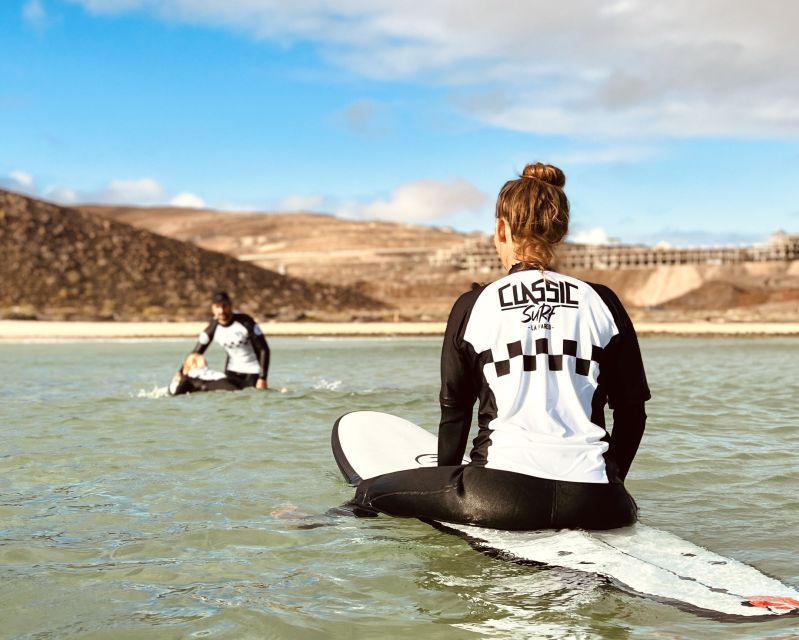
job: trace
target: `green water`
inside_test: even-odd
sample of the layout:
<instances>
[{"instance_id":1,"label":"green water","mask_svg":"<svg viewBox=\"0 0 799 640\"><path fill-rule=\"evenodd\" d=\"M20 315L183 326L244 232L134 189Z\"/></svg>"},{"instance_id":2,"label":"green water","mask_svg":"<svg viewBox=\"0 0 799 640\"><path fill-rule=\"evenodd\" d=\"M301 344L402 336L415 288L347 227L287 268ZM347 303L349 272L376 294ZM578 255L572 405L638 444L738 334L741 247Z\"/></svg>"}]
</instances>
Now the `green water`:
<instances>
[{"instance_id":1,"label":"green water","mask_svg":"<svg viewBox=\"0 0 799 640\"><path fill-rule=\"evenodd\" d=\"M720 622L618 591L595 576L512 564L477 552L464 541L412 520L332 518L323 513L351 497L330 454L329 433L336 416L353 409L383 410L434 428L437 418L438 339L274 339L271 385L288 387L289 393L247 391L166 398L162 390L193 341L0 344L0 638L402 638L797 638L797 618L739 623ZM641 506L642 521L748 563L794 587L799 587L797 470L799 466L798 339L644 339L642 345L652 392L647 433L627 484ZM221 367L221 355L211 351L211 366Z\"/></svg>"}]
</instances>

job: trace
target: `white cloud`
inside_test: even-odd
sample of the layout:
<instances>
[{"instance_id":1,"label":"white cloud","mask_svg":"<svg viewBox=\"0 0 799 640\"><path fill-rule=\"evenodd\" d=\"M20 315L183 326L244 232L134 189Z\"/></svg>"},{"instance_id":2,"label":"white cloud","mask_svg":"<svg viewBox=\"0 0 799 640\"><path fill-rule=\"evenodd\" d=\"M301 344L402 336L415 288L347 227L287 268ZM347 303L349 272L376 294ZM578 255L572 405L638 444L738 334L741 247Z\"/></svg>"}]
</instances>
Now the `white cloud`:
<instances>
[{"instance_id":1,"label":"white cloud","mask_svg":"<svg viewBox=\"0 0 799 640\"><path fill-rule=\"evenodd\" d=\"M547 134L618 136L799 136L799 56L795 55L795 25L799 19L799 4L791 0L739 0L731 5L728 0L672 0L666 4L632 0L573 0L563 3L526 3L521 0L434 2L427 0L343 0L334 4L313 0L291 3L274 0L70 0L97 14L144 10L168 20L228 28L288 45L301 42L315 44L327 59L365 76L390 80L418 80L452 87L463 110L496 127ZM505 94L507 104L498 110L479 108L481 100L498 92Z\"/></svg>"},{"instance_id":2,"label":"white cloud","mask_svg":"<svg viewBox=\"0 0 799 640\"><path fill-rule=\"evenodd\" d=\"M293 195L285 198L277 204L277 210L282 211L300 211L304 212L320 210L324 205L324 199L319 196L309 196Z\"/></svg>"},{"instance_id":3,"label":"white cloud","mask_svg":"<svg viewBox=\"0 0 799 640\"><path fill-rule=\"evenodd\" d=\"M658 150L651 147L621 146L595 149L587 149L552 155L554 163L566 166L579 164L584 165L619 164L636 163L643 160L652 158L658 154Z\"/></svg>"},{"instance_id":4,"label":"white cloud","mask_svg":"<svg viewBox=\"0 0 799 640\"><path fill-rule=\"evenodd\" d=\"M689 230L679 230L671 228L666 228L655 232L632 234L629 238L625 236L625 242L637 242L652 246L662 243L677 247L741 246L764 242L768 239L769 232L765 231L757 233L751 232L722 231L697 229Z\"/></svg>"},{"instance_id":5,"label":"white cloud","mask_svg":"<svg viewBox=\"0 0 799 640\"><path fill-rule=\"evenodd\" d=\"M243 213L255 213L264 211L264 207L256 204L243 202L224 201L213 204L213 209L221 211Z\"/></svg>"},{"instance_id":6,"label":"white cloud","mask_svg":"<svg viewBox=\"0 0 799 640\"><path fill-rule=\"evenodd\" d=\"M30 173L20 170L13 170L6 177L0 176L0 188L3 188L22 193L30 194L34 194L36 189L34 178Z\"/></svg>"},{"instance_id":7,"label":"white cloud","mask_svg":"<svg viewBox=\"0 0 799 640\"><path fill-rule=\"evenodd\" d=\"M195 208L200 209L205 207L205 202L198 196L192 193L186 192L182 192L173 197L169 202L169 204L176 207Z\"/></svg>"},{"instance_id":8,"label":"white cloud","mask_svg":"<svg viewBox=\"0 0 799 640\"><path fill-rule=\"evenodd\" d=\"M10 172L9 176L12 182L16 184L22 188L29 189L33 188L34 184L34 180L32 175L24 171L18 170Z\"/></svg>"},{"instance_id":9,"label":"white cloud","mask_svg":"<svg viewBox=\"0 0 799 640\"><path fill-rule=\"evenodd\" d=\"M47 188L44 194L46 198L55 202L66 205L76 204L81 201L81 196L76 190L66 187L56 187Z\"/></svg>"},{"instance_id":10,"label":"white cloud","mask_svg":"<svg viewBox=\"0 0 799 640\"><path fill-rule=\"evenodd\" d=\"M373 137L386 134L391 128L390 121L390 115L385 106L373 100L367 99L354 101L346 106L339 115L339 119L344 127L349 131L360 135Z\"/></svg>"},{"instance_id":11,"label":"white cloud","mask_svg":"<svg viewBox=\"0 0 799 640\"><path fill-rule=\"evenodd\" d=\"M22 7L22 16L24 21L31 27L36 30L44 30L49 24L49 19L41 0L27 0Z\"/></svg>"},{"instance_id":12,"label":"white cloud","mask_svg":"<svg viewBox=\"0 0 799 640\"><path fill-rule=\"evenodd\" d=\"M376 103L371 100L361 100L352 103L347 106L344 111L344 115L346 123L350 128L357 131L361 131L367 128L374 117L376 109Z\"/></svg>"},{"instance_id":13,"label":"white cloud","mask_svg":"<svg viewBox=\"0 0 799 640\"><path fill-rule=\"evenodd\" d=\"M346 217L368 219L372 218L408 222L430 222L444 218L457 213L475 211L481 208L486 200L486 196L471 183L463 179L453 179L446 182L422 180L401 185L394 190L389 199L379 200L364 204L350 204L340 207L337 213Z\"/></svg>"},{"instance_id":14,"label":"white cloud","mask_svg":"<svg viewBox=\"0 0 799 640\"><path fill-rule=\"evenodd\" d=\"M127 204L150 205L163 203L166 199L164 190L158 182L150 178L129 180L112 180L109 184L99 195L99 202L111 204Z\"/></svg>"},{"instance_id":15,"label":"white cloud","mask_svg":"<svg viewBox=\"0 0 799 640\"><path fill-rule=\"evenodd\" d=\"M600 228L592 228L594 229L579 231L569 236L568 240L573 243L593 245L607 245L613 242L604 229Z\"/></svg>"},{"instance_id":16,"label":"white cloud","mask_svg":"<svg viewBox=\"0 0 799 640\"><path fill-rule=\"evenodd\" d=\"M129 179L115 179L110 181L106 187L100 190L86 190L60 185L53 185L43 189L36 188L35 178L25 171L17 170L10 173L7 178L0 178L0 186L26 193L35 197L42 197L66 205L85 203L126 205L135 206L150 206L167 204L178 207L197 208L205 208L206 204L200 196L190 192L181 192L171 197L159 182L151 178Z\"/></svg>"},{"instance_id":17,"label":"white cloud","mask_svg":"<svg viewBox=\"0 0 799 640\"><path fill-rule=\"evenodd\" d=\"M686 230L680 230L672 228L666 228L652 232L641 233L631 232L626 233L623 240L608 236L607 232L601 228L576 230L568 236L567 241L575 243L594 245L606 245L621 242L625 244L643 244L649 246L696 247L709 246L730 246L751 245L758 242L763 242L767 239L768 233L748 233L725 231L710 231L698 229Z\"/></svg>"},{"instance_id":18,"label":"white cloud","mask_svg":"<svg viewBox=\"0 0 799 640\"><path fill-rule=\"evenodd\" d=\"M149 0L67 0L74 3L83 5L88 11L98 14L115 14L137 9L158 6Z\"/></svg>"}]
</instances>

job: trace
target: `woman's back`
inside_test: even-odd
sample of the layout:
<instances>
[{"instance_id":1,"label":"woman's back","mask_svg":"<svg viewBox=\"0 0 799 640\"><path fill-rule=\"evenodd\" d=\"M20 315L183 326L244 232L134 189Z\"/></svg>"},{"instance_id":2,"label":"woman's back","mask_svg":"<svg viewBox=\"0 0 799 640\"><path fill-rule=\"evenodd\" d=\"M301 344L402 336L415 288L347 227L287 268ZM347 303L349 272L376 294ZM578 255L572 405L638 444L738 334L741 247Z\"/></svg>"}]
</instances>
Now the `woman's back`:
<instances>
[{"instance_id":1,"label":"woman's back","mask_svg":"<svg viewBox=\"0 0 799 640\"><path fill-rule=\"evenodd\" d=\"M481 432L470 455L477 465L546 478L579 482L608 483L604 454L608 451L603 411L609 391L619 399L619 388L629 395L648 396L639 356L620 363L621 354L632 351L613 348L620 342L631 338L624 332L630 321L615 296L609 290L551 271L516 269L505 277L477 291L466 294L456 306L449 323L458 327L452 341L445 341L445 349L455 349L461 353L443 357L442 386L463 386L463 362L474 361L466 367L477 380L474 389L480 399L479 425ZM475 398L462 397L464 404Z\"/></svg>"}]
</instances>

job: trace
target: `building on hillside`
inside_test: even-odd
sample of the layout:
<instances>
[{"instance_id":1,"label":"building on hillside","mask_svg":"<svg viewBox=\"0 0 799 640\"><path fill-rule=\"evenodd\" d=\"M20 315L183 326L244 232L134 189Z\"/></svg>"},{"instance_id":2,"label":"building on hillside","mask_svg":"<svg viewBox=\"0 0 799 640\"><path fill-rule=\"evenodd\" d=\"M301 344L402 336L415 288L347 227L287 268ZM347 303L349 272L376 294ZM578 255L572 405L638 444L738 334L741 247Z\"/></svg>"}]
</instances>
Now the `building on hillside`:
<instances>
[{"instance_id":1,"label":"building on hillside","mask_svg":"<svg viewBox=\"0 0 799 640\"><path fill-rule=\"evenodd\" d=\"M618 244L592 245L566 242L558 249L557 267L564 270L595 270L636 268L641 269L681 265L723 265L748 262L789 261L799 259L799 235L792 235L779 231L771 235L767 243L749 246L717 247L671 247L664 243L655 246ZM492 236L487 235L469 239L459 247L437 251L430 259L432 266L447 266L475 273L493 273L502 271L493 243Z\"/></svg>"}]
</instances>

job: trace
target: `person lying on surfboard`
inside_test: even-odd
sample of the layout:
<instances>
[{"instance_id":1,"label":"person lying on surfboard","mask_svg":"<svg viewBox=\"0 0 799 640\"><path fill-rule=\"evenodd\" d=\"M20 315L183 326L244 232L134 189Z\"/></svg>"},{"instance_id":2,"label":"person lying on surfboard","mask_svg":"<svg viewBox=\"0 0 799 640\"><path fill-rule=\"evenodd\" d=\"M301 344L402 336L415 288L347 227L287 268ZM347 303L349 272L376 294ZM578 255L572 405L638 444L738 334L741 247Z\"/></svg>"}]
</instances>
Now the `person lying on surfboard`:
<instances>
[{"instance_id":1,"label":"person lying on surfboard","mask_svg":"<svg viewBox=\"0 0 799 640\"><path fill-rule=\"evenodd\" d=\"M203 355L196 353L190 353L184 360L181 370L175 374L168 388L170 395L180 395L189 393L220 390L231 391L239 390L241 388L229 381L224 373L209 369L207 360Z\"/></svg>"},{"instance_id":2,"label":"person lying on surfboard","mask_svg":"<svg viewBox=\"0 0 799 640\"><path fill-rule=\"evenodd\" d=\"M508 274L493 283L473 288L456 300L448 320L441 356L440 424L438 434L438 466L388 473L362 481L351 504L356 515L385 514L511 530L554 528L610 529L629 525L637 520L637 506L623 485L646 427L645 403L650 396L636 333L624 306L609 288L562 274L553 269L556 245L568 234L569 203L564 191L565 175L556 166L538 163L527 165L520 176L504 184L496 202L495 248ZM467 465L463 461L476 401L478 429ZM613 412L612 431L605 429L604 405L609 404Z\"/></svg>"}]
</instances>

